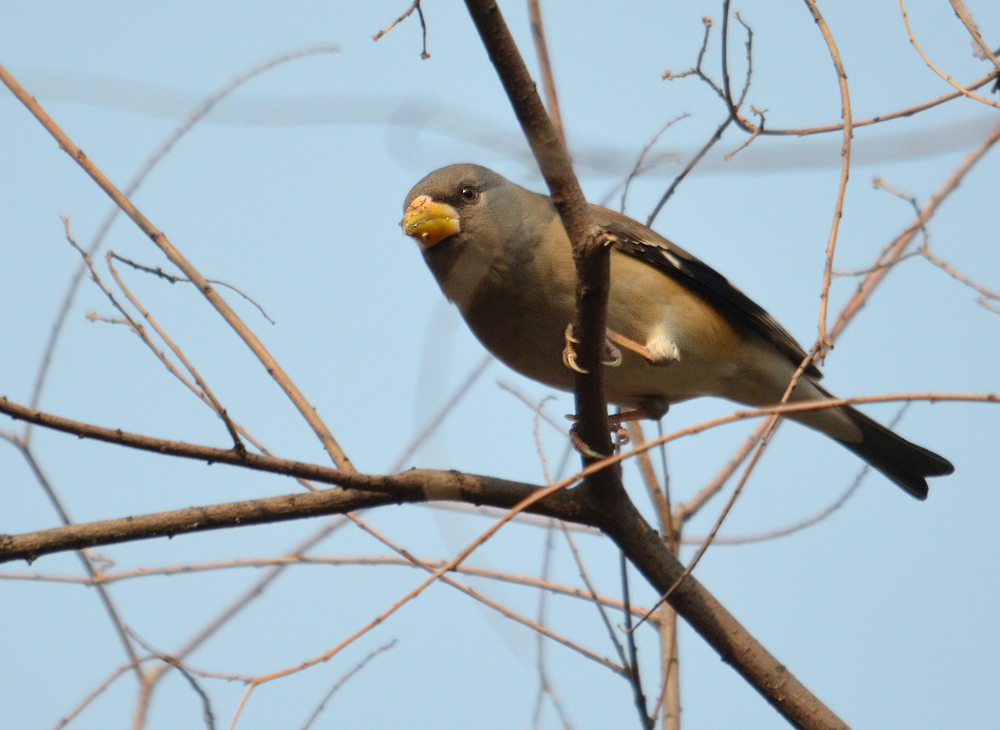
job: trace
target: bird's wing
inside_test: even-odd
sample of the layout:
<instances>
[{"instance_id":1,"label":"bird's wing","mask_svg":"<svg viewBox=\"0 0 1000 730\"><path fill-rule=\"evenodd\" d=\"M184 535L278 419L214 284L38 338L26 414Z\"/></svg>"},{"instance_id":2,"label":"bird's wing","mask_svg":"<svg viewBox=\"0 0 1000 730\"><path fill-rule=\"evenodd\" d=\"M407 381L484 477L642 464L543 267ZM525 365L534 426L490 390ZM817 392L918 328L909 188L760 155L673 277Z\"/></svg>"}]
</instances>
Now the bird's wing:
<instances>
[{"instance_id":1,"label":"bird's wing","mask_svg":"<svg viewBox=\"0 0 1000 730\"><path fill-rule=\"evenodd\" d=\"M791 335L767 312L711 267L661 236L624 215L603 207L591 205L596 221L615 238L615 246L619 251L651 266L698 295L712 306L739 330L753 332L772 344L796 366L806 357L806 353ZM823 376L815 365L811 362L804 372L816 381Z\"/></svg>"}]
</instances>

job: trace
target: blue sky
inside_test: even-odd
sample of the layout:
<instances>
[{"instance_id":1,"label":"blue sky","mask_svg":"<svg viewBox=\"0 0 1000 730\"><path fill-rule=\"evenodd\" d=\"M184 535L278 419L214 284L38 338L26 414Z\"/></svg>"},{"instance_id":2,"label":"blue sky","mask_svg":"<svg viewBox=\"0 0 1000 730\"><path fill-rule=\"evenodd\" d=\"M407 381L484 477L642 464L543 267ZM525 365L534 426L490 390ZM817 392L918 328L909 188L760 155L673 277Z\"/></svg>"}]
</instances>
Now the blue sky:
<instances>
[{"instance_id":1,"label":"blue sky","mask_svg":"<svg viewBox=\"0 0 1000 730\"><path fill-rule=\"evenodd\" d=\"M329 43L340 49L288 62L241 87L161 161L132 200L206 276L234 284L265 308L273 326L236 295L227 297L305 393L361 471L385 472L483 355L397 225L408 188L430 170L460 160L484 164L531 188L542 189L501 88L462 4L426 2L429 60L420 60L420 26L412 16L375 44L370 37L405 9L405 4L92 3L15 4L0 27L0 60L112 180L122 186L199 100L258 62L295 49ZM810 689L855 727L989 728L1000 713L997 542L1000 409L982 404L917 403L898 426L901 434L952 459L956 475L932 482L929 501L918 504L877 474L833 517L791 537L743 547L713 546L697 569L698 578ZM341 689L315 726L530 728L537 683L535 636L440 584L330 662L256 690L239 721L240 728L300 726L330 686L369 652L394 638L399 642ZM543 4L564 123L589 199L604 200L651 136L669 119L688 112L656 145L683 157L706 140L726 113L718 98L698 80L661 81L693 65L706 15L716 20L705 68L718 79L718 4L673 2L615 10L588 2ZM656 229L721 271L808 345L815 336L823 258L838 186L840 137L759 139L728 163L721 157L746 139L730 131L701 172L688 178L658 218ZM89 241L110 203L19 104L2 93L0 110L0 395L27 402L53 318L78 258L65 241L59 215L69 215L75 240ZM840 396L911 392L997 392L1000 317L975 304L977 294L917 257L895 269L827 357L825 386ZM62 584L0 580L0 725L49 728L125 659L94 590ZM156 436L227 446L226 430L123 327L87 321L85 312L113 315L98 289L86 282L75 299L40 406L60 415ZM335 645L423 579L407 568L299 566L189 658L199 670L259 674L295 664ZM998 119L997 110L962 99L911 119L859 131L834 268L863 270L913 216L908 204L870 185L875 175L924 202ZM292 492L296 485L276 478L166 459L35 430L33 449L75 522ZM279 456L325 462L317 440L253 357L195 291L126 270L124 279L193 360L231 414ZM497 384L511 385L561 420L573 402L493 363L431 441L402 465L458 469L541 483L531 410ZM749 2L733 6L754 30L754 76L748 99L774 128L835 123L841 112L836 80L823 40L802 4ZM848 72L855 119L893 111L949 92L909 45L895 2L846 2L823 8ZM753 534L794 522L838 498L860 469L855 456L795 424L782 427L722 531ZM244 568L122 582L110 588L123 616L140 637L171 652L260 575ZM983 286L1000 289L995 223L997 151L981 161L928 226L932 250ZM781 727L786 723L686 627L680 637L684 727ZM319 525L305 522L101 548L116 570L281 555ZM548 647L549 672L575 728L623 726L638 722L627 685L606 670L557 645ZM422 559L448 558L491 523L483 518L406 505L372 512L365 518ZM907 4L914 31L929 55L959 81L987 74L947 3ZM0 533L54 527L59 521L19 452L0 441ZM746 424L717 429L668 448L674 497L688 499L718 470L749 430ZM546 533L514 525L473 556L471 564L538 576ZM592 605L554 598L548 610L553 627L605 656L614 652ZM200 702L176 672L156 691L147 728L190 727L200 722ZM131 722L136 681L124 676L70 727L121 727ZM606 541L583 535L577 539L600 591L619 595L618 555ZM167 264L134 225L118 220L103 247L154 267ZM355 528L343 527L312 551L327 556L382 556L386 549ZM670 167L633 184L626 211L643 219L675 173ZM664 424L670 431L733 410L728 402L701 400L673 408ZM534 590L470 579L475 588L531 617L538 609ZM206 680L220 727L228 725L244 690L233 683ZM80 575L75 555L1 567L4 572ZM501 5L532 71L536 68L524 6ZM1000 14L994 2L968 2L989 43L1000 39ZM578 586L573 558L557 534L551 579ZM656 639L650 631L639 648L648 684L655 684ZM550 466L562 458L563 438L543 425L540 440ZM837 313L856 285L847 277L834 280L830 310ZM687 531L704 535L722 505L712 503ZM736 25L730 59L739 77L745 64ZM649 605L656 597L633 575L634 602ZM648 503L634 469L628 487L644 511ZM881 404L865 410L888 422L899 407ZM540 726L560 726L549 707Z\"/></svg>"}]
</instances>

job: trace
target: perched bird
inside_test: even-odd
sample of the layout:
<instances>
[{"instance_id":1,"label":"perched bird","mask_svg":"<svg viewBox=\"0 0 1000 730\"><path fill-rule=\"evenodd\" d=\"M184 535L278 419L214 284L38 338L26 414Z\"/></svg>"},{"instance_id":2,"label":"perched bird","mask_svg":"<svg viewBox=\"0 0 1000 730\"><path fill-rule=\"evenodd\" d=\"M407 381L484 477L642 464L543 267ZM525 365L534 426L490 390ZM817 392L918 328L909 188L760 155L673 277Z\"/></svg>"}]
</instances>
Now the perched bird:
<instances>
[{"instance_id":1,"label":"perched bird","mask_svg":"<svg viewBox=\"0 0 1000 730\"><path fill-rule=\"evenodd\" d=\"M777 404L806 354L792 336L761 308L716 271L645 226L612 210L591 204L592 215L612 239L607 319L609 350L613 356L606 373L607 397L614 404L662 415L670 404L700 396L716 396L756 407ZM521 374L561 390L573 390L575 359L572 336L575 307L575 271L569 239L549 197L522 188L484 167L461 163L432 172L413 187L404 202L403 232L415 239L447 299L455 303L474 334L493 355ZM952 474L951 462L906 440L850 406L790 413L790 418L832 437L919 500L929 494L925 477ZM818 383L822 373L810 363L791 394L792 403L832 397Z\"/></svg>"}]
</instances>

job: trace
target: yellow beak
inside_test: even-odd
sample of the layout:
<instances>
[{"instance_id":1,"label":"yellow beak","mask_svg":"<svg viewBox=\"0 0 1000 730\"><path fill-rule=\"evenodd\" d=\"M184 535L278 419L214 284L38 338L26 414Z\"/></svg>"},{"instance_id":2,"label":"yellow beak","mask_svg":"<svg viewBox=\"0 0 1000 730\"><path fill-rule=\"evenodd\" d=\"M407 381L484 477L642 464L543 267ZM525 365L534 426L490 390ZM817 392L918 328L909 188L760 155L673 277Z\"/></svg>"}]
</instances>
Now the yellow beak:
<instances>
[{"instance_id":1,"label":"yellow beak","mask_svg":"<svg viewBox=\"0 0 1000 730\"><path fill-rule=\"evenodd\" d=\"M423 250L427 250L446 238L461 232L460 219L457 211L451 206L444 203L436 202L426 195L421 195L414 199L407 208L400 224L404 233L414 238Z\"/></svg>"}]
</instances>

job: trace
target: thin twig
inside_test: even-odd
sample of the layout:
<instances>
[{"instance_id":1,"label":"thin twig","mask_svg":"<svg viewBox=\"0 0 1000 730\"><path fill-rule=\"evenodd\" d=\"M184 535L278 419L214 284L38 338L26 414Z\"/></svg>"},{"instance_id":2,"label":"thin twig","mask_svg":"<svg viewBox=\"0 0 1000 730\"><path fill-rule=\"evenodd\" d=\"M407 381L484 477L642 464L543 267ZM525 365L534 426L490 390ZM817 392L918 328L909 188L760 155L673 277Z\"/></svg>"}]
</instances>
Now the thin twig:
<instances>
[{"instance_id":1,"label":"thin twig","mask_svg":"<svg viewBox=\"0 0 1000 730\"><path fill-rule=\"evenodd\" d=\"M636 177L644 172L642 165L648 153L662 135L664 133L677 122L691 115L685 112L670 120L653 135L640 152L632 169L626 178L622 190L619 211L625 214L626 201L631 183Z\"/></svg>"},{"instance_id":2,"label":"thin twig","mask_svg":"<svg viewBox=\"0 0 1000 730\"><path fill-rule=\"evenodd\" d=\"M427 28L426 23L421 6L421 0L415 0L411 6L400 16L387 27L373 35L373 41L377 42L382 37L397 25L412 14L416 9L422 30L422 47L421 58L425 60L431 58L427 50Z\"/></svg>"},{"instance_id":3,"label":"thin twig","mask_svg":"<svg viewBox=\"0 0 1000 730\"><path fill-rule=\"evenodd\" d=\"M36 573L0 572L0 580L4 580L84 585L100 585L153 576L169 576L228 569L274 567L285 568L296 565L342 566L360 566L375 567L386 566L420 568L412 561L401 557L379 556L306 556L293 554L274 558L239 559L153 568L140 568L112 573L102 573L92 578L78 576ZM464 565L454 568L455 573L538 589L552 594L585 601L596 601L603 607L624 611L623 604L620 600L594 593L593 586L585 589L544 581L534 577L500 572L484 568ZM181 659L192 650L190 642L172 655ZM445 565L445 560L421 560L424 565L435 568ZM245 593L259 596L264 591L256 584ZM632 605L633 616L643 616L648 610ZM560 528L571 534L571 526L563 522ZM272 571L264 577L269 579ZM232 616L227 609L226 616Z\"/></svg>"},{"instance_id":4,"label":"thin twig","mask_svg":"<svg viewBox=\"0 0 1000 730\"><path fill-rule=\"evenodd\" d=\"M645 696L642 689L641 676L637 655L638 651L634 636L630 606L630 594L628 578L628 561L623 551L620 555L620 570L622 585L623 602L625 606L623 613L626 638L629 654L629 661L626 666L629 671L629 677L633 689L634 701L644 730L652 730L655 721L647 712Z\"/></svg>"},{"instance_id":5,"label":"thin twig","mask_svg":"<svg viewBox=\"0 0 1000 730\"><path fill-rule=\"evenodd\" d=\"M680 184L715 144L719 141L732 122L739 118L739 110L749 90L752 74L752 31L747 24L740 20L747 32L746 50L747 56L747 69L744 85L739 99L734 101L731 96L729 84L727 42L729 6L731 0L724 0L723 7L722 46L723 88L719 88L701 69L701 65L708 41L711 22L708 18L703 19L706 28L704 40L694 69L690 72L698 76L722 97L727 105L728 116L717 128L715 132L675 178L647 218L646 226L651 227L662 208L672 196ZM664 78L680 78L680 76L672 76L665 74Z\"/></svg>"},{"instance_id":6,"label":"thin twig","mask_svg":"<svg viewBox=\"0 0 1000 730\"><path fill-rule=\"evenodd\" d=\"M347 516L364 531L414 565L423 569L431 574L431 578L423 585L396 604L396 608L415 596L434 580L438 579L513 620L558 643L620 674L625 674L625 669L551 630L538 622L533 621L490 599L478 592L453 580L444 573L459 566L460 560L450 567L451 560L440 567L432 566L419 559L353 515ZM261 682L285 675L285 671L258 678ZM477 540L466 550L468 555L477 545L482 543ZM346 642L337 646L338 650L347 645ZM308 662L301 667L312 666L313 662ZM494 533L499 528L492 528Z\"/></svg>"},{"instance_id":7,"label":"thin twig","mask_svg":"<svg viewBox=\"0 0 1000 730\"><path fill-rule=\"evenodd\" d=\"M714 543L718 545L738 545L763 542L780 537L785 537L812 526L821 522L844 506L860 487L871 470L870 466L865 464L859 471L846 490L832 503L815 514L788 526L752 535L715 537ZM901 407L896 415L888 425L888 429L894 429L912 404L912 402L905 402Z\"/></svg>"},{"instance_id":8,"label":"thin twig","mask_svg":"<svg viewBox=\"0 0 1000 730\"><path fill-rule=\"evenodd\" d=\"M316 411L260 341L201 274L169 240L163 232L157 229L87 157L4 67L0 65L0 79L53 137L63 149L133 221L193 283L258 358L267 371L290 399L313 430L336 465L344 471L353 471L354 467Z\"/></svg>"},{"instance_id":9,"label":"thin twig","mask_svg":"<svg viewBox=\"0 0 1000 730\"><path fill-rule=\"evenodd\" d=\"M899 8L910 42L929 68L936 74L957 90L961 95L995 108L1000 109L1000 103L988 99L972 92L970 89L963 87L942 71L933 63L925 53L917 41L912 30L904 7L903 0L898 0Z\"/></svg>"},{"instance_id":10,"label":"thin twig","mask_svg":"<svg viewBox=\"0 0 1000 730\"><path fill-rule=\"evenodd\" d=\"M853 133L852 114L846 74L834 39L817 5L816 0L804 0L827 44L836 72L840 89L843 125L842 169L831 229L827 245L821 290L816 360L822 362L827 351L833 347L833 341L827 331L827 314L836 242L842 216L847 184L850 172L850 158Z\"/></svg>"},{"instance_id":11,"label":"thin twig","mask_svg":"<svg viewBox=\"0 0 1000 730\"><path fill-rule=\"evenodd\" d=\"M1000 124L998 124L990 135L975 149L969 153L952 173L921 208L918 216L883 252L876 263L887 263L899 258L905 251L918 231L922 231L939 206L958 186L965 176L1000 139ZM855 292L842 310L829 332L830 337L835 340L864 304L872 292L888 272L889 268L879 268L864 278L859 284Z\"/></svg>"},{"instance_id":12,"label":"thin twig","mask_svg":"<svg viewBox=\"0 0 1000 730\"><path fill-rule=\"evenodd\" d=\"M154 329L158 335L180 361L194 379L198 387L194 390L218 416L222 420L234 442L234 447L238 452L247 450L238 433L238 427L230 418L227 411L221 404L207 384L193 365L152 316L126 286L112 264L113 252L109 251L106 255L106 263L115 281L121 290L143 317ZM154 348L162 362L167 363L164 355ZM149 344L152 344L143 331L140 337ZM68 236L68 221L67 223L67 238Z\"/></svg>"},{"instance_id":13,"label":"thin twig","mask_svg":"<svg viewBox=\"0 0 1000 730\"><path fill-rule=\"evenodd\" d=\"M628 660L625 655L624 648L619 640L605 608L605 603L600 598L591 582L578 550L565 524L562 522L563 533L570 549L580 576L584 583L591 599L596 606L614 647L623 666L628 667ZM624 601L621 607L622 612L626 611Z\"/></svg>"},{"instance_id":14,"label":"thin twig","mask_svg":"<svg viewBox=\"0 0 1000 730\"><path fill-rule=\"evenodd\" d=\"M719 125L714 133L698 152L691 159L674 179L647 218L646 227L652 227L655 220L661 210L674 193L680 184L697 165L714 145L721 139L725 131L732 122L732 117L727 115L726 119Z\"/></svg>"},{"instance_id":15,"label":"thin twig","mask_svg":"<svg viewBox=\"0 0 1000 730\"><path fill-rule=\"evenodd\" d=\"M326 705L336 692L348 681L361 670L378 655L391 649L398 643L395 638L372 651L348 672L343 675L338 679L327 693L302 727L302 730L308 730L324 709Z\"/></svg>"},{"instance_id":16,"label":"thin twig","mask_svg":"<svg viewBox=\"0 0 1000 730\"><path fill-rule=\"evenodd\" d=\"M257 76L284 63L311 55L339 52L339 47L329 44L308 47L281 54L254 66L238 75L200 102L184 121L175 128L138 170L123 190L124 197L131 198L159 162L197 124L216 106L240 86ZM44 352L37 371L30 402L33 407L38 406L62 330L86 267L81 263L73 274L50 331ZM94 255L121 211L116 204L109 211L99 226L86 249L89 255Z\"/></svg>"},{"instance_id":17,"label":"thin twig","mask_svg":"<svg viewBox=\"0 0 1000 730\"><path fill-rule=\"evenodd\" d=\"M1000 294L992 291L976 283L964 275L949 264L941 259L931 252L928 246L925 244L917 249L917 253L942 270L958 281L980 294L983 300L1000 301Z\"/></svg>"},{"instance_id":18,"label":"thin twig","mask_svg":"<svg viewBox=\"0 0 1000 730\"><path fill-rule=\"evenodd\" d=\"M202 703L203 715L206 725L210 730L214 730L215 722L209 697L197 681L178 658L170 656L153 648L133 631L129 630L130 636L135 640L154 657L178 670L199 697Z\"/></svg>"},{"instance_id":19,"label":"thin twig","mask_svg":"<svg viewBox=\"0 0 1000 730\"><path fill-rule=\"evenodd\" d=\"M767 422L761 422L752 432L712 480L689 500L678 505L675 511L674 518L675 524L682 525L689 520L713 497L719 492L735 471L744 461L761 438L767 426Z\"/></svg>"},{"instance_id":20,"label":"thin twig","mask_svg":"<svg viewBox=\"0 0 1000 730\"><path fill-rule=\"evenodd\" d=\"M139 271L149 273L170 283L192 283L190 279L182 276L169 274L160 267L152 267L143 265L119 255L112 251L108 251L111 257ZM210 283L227 288L239 295L255 307L270 324L274 325L275 321L270 317L259 303L238 288L224 281L212 279L206 279Z\"/></svg>"},{"instance_id":21,"label":"thin twig","mask_svg":"<svg viewBox=\"0 0 1000 730\"><path fill-rule=\"evenodd\" d=\"M229 730L235 730L236 725L251 695L258 685L252 682L249 683L239 704L231 722Z\"/></svg>"},{"instance_id":22,"label":"thin twig","mask_svg":"<svg viewBox=\"0 0 1000 730\"><path fill-rule=\"evenodd\" d=\"M1000 73L1000 51L992 51L987 45L983 39L979 30L970 12L966 7L962 0L950 0L953 9L959 19L965 26L972 37L979 54L982 57L989 60L996 68Z\"/></svg>"}]
</instances>

